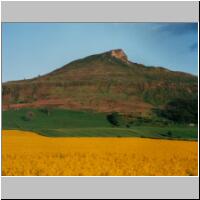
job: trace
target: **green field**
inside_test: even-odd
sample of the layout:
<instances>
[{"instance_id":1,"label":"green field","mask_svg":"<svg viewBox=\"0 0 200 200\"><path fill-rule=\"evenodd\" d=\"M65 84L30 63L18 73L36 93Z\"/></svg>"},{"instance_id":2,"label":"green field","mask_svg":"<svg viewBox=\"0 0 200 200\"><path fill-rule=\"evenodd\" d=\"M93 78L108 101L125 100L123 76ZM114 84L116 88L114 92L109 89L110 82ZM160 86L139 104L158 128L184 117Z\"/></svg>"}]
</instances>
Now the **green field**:
<instances>
[{"instance_id":1,"label":"green field","mask_svg":"<svg viewBox=\"0 0 200 200\"><path fill-rule=\"evenodd\" d=\"M109 123L107 119L106 114L102 113L66 110L64 109L52 109L49 114L45 113L40 109L33 109L26 108L22 109L16 110L3 111L2 116L2 125L3 129L12 129L32 131L36 132L44 136L53 137L140 137L153 138L174 139L197 140L198 136L198 131L197 127L190 127L187 125L178 125L158 126L154 126L150 124L140 125L133 125L128 128L123 125L116 127ZM31 112L32 114L31 118L27 120L27 113Z\"/></svg>"}]
</instances>

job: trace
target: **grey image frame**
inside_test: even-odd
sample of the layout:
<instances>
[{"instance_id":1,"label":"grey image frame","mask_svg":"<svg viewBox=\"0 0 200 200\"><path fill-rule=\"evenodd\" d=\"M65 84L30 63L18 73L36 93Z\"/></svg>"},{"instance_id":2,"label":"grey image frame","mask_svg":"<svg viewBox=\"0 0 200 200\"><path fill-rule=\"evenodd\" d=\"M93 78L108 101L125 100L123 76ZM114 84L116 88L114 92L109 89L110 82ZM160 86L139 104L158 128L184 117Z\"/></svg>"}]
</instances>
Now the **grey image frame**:
<instances>
[{"instance_id":1,"label":"grey image frame","mask_svg":"<svg viewBox=\"0 0 200 200\"><path fill-rule=\"evenodd\" d=\"M165 198L190 199L195 199L199 198L199 176L193 177L106 177L55 177L11 177L1 176L2 199L26 199L30 198L35 199L41 198L46 199L67 199L65 198L76 199L80 198L87 199L101 198L116 199L131 199L135 198L142 199L146 198L153 199ZM50 2L46 1L36 2L32 1L28 2L17 1L5 2L2 2L2 22L199 22L199 6L198 2L148 2L134 2L128 1L122 2L120 1L116 2L112 1L104 2L99 1L95 2L88 1L66 2L62 1L58 2L52 1Z\"/></svg>"}]
</instances>

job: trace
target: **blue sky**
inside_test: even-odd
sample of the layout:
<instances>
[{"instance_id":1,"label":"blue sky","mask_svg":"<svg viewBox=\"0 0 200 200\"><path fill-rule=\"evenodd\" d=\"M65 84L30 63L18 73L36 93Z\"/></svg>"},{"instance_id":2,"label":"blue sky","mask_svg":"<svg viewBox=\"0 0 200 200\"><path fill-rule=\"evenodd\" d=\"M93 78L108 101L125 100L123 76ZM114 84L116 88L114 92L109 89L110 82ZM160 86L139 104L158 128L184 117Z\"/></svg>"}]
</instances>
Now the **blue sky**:
<instances>
[{"instance_id":1,"label":"blue sky","mask_svg":"<svg viewBox=\"0 0 200 200\"><path fill-rule=\"evenodd\" d=\"M150 66L160 66L177 71L182 71L197 75L198 71L198 27L197 23L3 23L2 28L2 76L3 82L11 80L15 80L31 78L35 76L42 75L62 66L68 62L94 54L99 53L113 49L119 48L123 49L131 61L144 64Z\"/></svg>"}]
</instances>

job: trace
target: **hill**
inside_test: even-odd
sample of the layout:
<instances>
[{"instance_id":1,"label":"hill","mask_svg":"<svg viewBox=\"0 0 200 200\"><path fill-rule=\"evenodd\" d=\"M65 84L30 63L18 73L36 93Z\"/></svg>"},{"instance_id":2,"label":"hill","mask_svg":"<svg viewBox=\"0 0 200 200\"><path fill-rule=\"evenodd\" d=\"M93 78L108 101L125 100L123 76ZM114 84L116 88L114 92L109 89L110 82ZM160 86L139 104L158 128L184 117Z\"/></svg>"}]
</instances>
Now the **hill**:
<instances>
[{"instance_id":1,"label":"hill","mask_svg":"<svg viewBox=\"0 0 200 200\"><path fill-rule=\"evenodd\" d=\"M161 107L173 98L192 97L197 96L198 86L198 80L196 76L181 72L176 72L160 67L151 67L129 61L127 56L121 49L117 49L80 59L67 64L45 75L33 78L34 79L7 82L2 84L3 92L3 109L27 107L38 107L49 106L65 108L77 110L92 110L102 112L111 112L116 111L122 113L135 115L136 116L147 115L151 112L152 108Z\"/></svg>"}]
</instances>

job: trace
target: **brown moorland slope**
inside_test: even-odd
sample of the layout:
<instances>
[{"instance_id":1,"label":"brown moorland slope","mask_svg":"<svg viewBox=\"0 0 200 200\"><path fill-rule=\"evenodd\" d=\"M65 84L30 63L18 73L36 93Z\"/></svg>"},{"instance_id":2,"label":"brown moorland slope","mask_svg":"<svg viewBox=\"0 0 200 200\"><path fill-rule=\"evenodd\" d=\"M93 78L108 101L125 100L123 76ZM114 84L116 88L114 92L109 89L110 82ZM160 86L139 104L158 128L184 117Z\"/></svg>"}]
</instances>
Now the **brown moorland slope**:
<instances>
[{"instance_id":1,"label":"brown moorland slope","mask_svg":"<svg viewBox=\"0 0 200 200\"><path fill-rule=\"evenodd\" d=\"M135 115L144 115L150 112L153 107L161 106L170 100L177 97L190 97L197 96L198 88L198 81L197 77L187 73L171 71L166 68L147 66L129 61L127 56L122 49L117 49L106 52L100 54L92 55L82 59L76 60L61 67L45 75L26 80L14 81L3 83L3 109L26 107L32 107L53 106L79 110L83 109L92 110L103 112L107 112L116 111L122 113L131 113Z\"/></svg>"}]
</instances>

